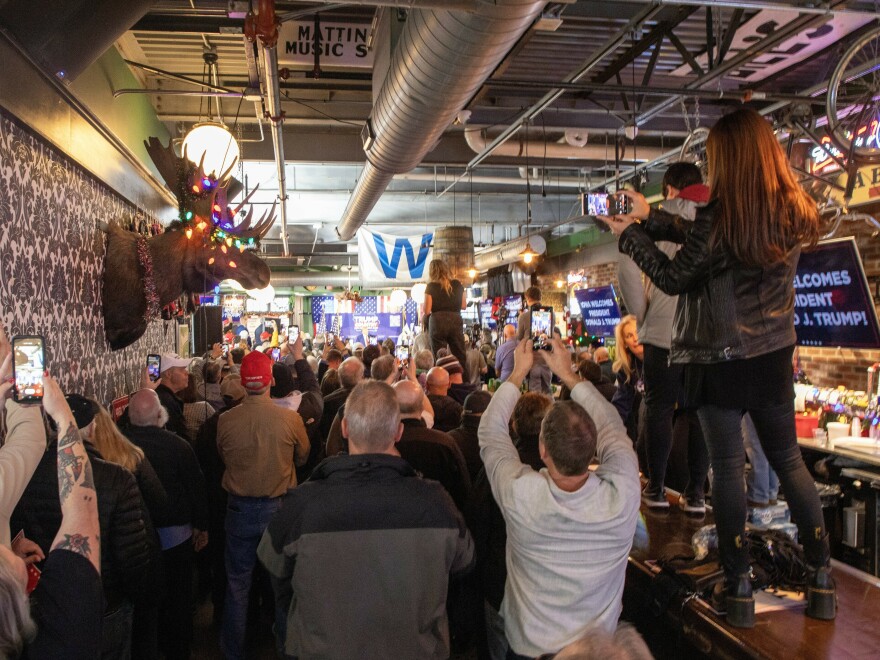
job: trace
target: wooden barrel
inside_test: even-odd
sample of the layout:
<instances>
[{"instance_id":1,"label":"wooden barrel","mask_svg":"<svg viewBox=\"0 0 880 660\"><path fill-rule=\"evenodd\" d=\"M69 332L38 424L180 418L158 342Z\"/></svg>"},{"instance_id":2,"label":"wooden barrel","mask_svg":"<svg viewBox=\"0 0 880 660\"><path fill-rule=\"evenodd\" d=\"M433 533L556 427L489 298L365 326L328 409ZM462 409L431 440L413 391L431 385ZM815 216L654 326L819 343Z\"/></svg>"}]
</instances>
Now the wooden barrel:
<instances>
[{"instance_id":1,"label":"wooden barrel","mask_svg":"<svg viewBox=\"0 0 880 660\"><path fill-rule=\"evenodd\" d=\"M440 259L449 265L452 277L461 280L467 287L471 281L466 272L473 266L474 261L473 228L466 226L447 226L435 230L433 240L433 259Z\"/></svg>"}]
</instances>

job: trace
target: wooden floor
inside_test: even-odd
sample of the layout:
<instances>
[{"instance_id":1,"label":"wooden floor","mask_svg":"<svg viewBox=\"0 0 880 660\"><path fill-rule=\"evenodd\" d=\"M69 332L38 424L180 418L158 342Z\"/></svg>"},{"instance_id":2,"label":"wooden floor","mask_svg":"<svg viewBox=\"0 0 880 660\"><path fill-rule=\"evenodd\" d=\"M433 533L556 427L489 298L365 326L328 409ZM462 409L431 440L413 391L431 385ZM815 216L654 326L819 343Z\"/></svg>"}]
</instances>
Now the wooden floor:
<instances>
[{"instance_id":1,"label":"wooden floor","mask_svg":"<svg viewBox=\"0 0 880 660\"><path fill-rule=\"evenodd\" d=\"M683 554L689 550L691 534L702 526L712 522L710 513L704 517L689 516L673 505L668 511L643 509L648 533L647 542L632 552L627 575L626 615L636 620L657 657L695 657L701 654L714 658L769 658L773 659L880 658L880 580L835 562L834 576L837 583L839 606L837 619L831 623L805 617L802 608L757 614L755 628L747 630L730 627L699 599L672 603L662 614L658 614L656 577L647 561L670 555L678 549Z\"/></svg>"}]
</instances>

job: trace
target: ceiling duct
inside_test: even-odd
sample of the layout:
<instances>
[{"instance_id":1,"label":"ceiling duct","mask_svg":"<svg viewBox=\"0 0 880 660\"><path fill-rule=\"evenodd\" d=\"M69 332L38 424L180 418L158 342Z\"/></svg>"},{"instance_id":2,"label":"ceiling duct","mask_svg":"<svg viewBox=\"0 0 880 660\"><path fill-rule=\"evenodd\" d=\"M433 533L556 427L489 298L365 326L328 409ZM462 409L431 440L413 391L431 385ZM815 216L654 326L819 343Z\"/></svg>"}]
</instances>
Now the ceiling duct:
<instances>
[{"instance_id":1,"label":"ceiling duct","mask_svg":"<svg viewBox=\"0 0 880 660\"><path fill-rule=\"evenodd\" d=\"M148 12L155 0L0 0L0 26L8 30L35 61L39 63L47 73L65 81L72 81L112 46L114 42Z\"/></svg>"},{"instance_id":2,"label":"ceiling duct","mask_svg":"<svg viewBox=\"0 0 880 660\"><path fill-rule=\"evenodd\" d=\"M405 173L416 167L433 147L458 113L474 95L545 6L546 2L531 0L496 0L478 2L473 12L438 10L411 10L396 48L384 83L375 100L373 110L362 133L367 162L337 228L341 240L350 240L366 219L396 173Z\"/></svg>"},{"instance_id":3,"label":"ceiling duct","mask_svg":"<svg viewBox=\"0 0 880 660\"><path fill-rule=\"evenodd\" d=\"M484 272L492 268L521 261L520 253L529 245L534 252L540 255L546 253L546 241L541 235L533 234L533 235L516 239L490 247L484 250L475 252L474 259L474 266L477 271Z\"/></svg>"},{"instance_id":4,"label":"ceiling duct","mask_svg":"<svg viewBox=\"0 0 880 660\"><path fill-rule=\"evenodd\" d=\"M570 141L576 139L567 135L565 143L536 140L527 141L512 139L500 144L492 150L492 156L516 157L523 158L528 154L536 159L575 159L611 162L615 160L614 142L604 145L590 145L578 146ZM620 160L643 162L656 159L666 151L660 148L641 146L636 147L628 144ZM491 142L485 135L482 129L474 127L464 130L465 141L475 153L481 153L486 150Z\"/></svg>"}]
</instances>

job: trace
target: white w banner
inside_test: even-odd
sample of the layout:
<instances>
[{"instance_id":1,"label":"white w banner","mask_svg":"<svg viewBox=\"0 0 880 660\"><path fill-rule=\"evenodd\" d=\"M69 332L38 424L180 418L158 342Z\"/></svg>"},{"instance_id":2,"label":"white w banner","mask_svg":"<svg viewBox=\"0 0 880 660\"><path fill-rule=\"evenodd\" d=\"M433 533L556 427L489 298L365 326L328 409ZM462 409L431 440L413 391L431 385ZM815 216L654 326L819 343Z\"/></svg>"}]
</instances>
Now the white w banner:
<instances>
[{"instance_id":1,"label":"white w banner","mask_svg":"<svg viewBox=\"0 0 880 660\"><path fill-rule=\"evenodd\" d=\"M423 279L427 274L427 267L432 257L431 245L433 234L427 233L413 237L402 237L385 234L362 228L357 232L358 240L359 273L362 282L373 282L379 280L384 280L401 284L411 283Z\"/></svg>"}]
</instances>

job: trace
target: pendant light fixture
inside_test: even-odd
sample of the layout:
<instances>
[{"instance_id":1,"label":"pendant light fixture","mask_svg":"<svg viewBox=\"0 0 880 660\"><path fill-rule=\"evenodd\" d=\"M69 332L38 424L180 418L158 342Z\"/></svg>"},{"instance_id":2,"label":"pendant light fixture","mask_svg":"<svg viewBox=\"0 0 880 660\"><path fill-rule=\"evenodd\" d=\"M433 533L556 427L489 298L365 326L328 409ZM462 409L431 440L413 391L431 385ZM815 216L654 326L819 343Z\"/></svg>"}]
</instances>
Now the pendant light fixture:
<instances>
[{"instance_id":1,"label":"pendant light fixture","mask_svg":"<svg viewBox=\"0 0 880 660\"><path fill-rule=\"evenodd\" d=\"M532 209L528 150L528 127L526 126L525 148L526 170L526 184L527 206L526 231L526 248L518 255L525 265L530 265L539 255L532 248L529 241L530 227L532 216Z\"/></svg>"},{"instance_id":2,"label":"pendant light fixture","mask_svg":"<svg viewBox=\"0 0 880 660\"><path fill-rule=\"evenodd\" d=\"M239 146L229 128L223 123L219 98L213 97L216 107L216 120L212 108L212 100L209 96L207 103L207 119L202 122L200 110L200 121L194 125L183 139L183 152L191 162L198 164L202 161L205 174L219 177L225 173L230 172L240 156ZM219 78L217 70L217 53L213 50L207 50L202 54L205 63L204 80L214 86L219 87Z\"/></svg>"}]
</instances>

